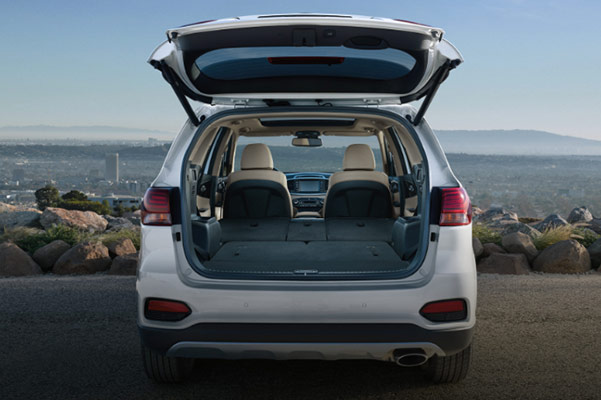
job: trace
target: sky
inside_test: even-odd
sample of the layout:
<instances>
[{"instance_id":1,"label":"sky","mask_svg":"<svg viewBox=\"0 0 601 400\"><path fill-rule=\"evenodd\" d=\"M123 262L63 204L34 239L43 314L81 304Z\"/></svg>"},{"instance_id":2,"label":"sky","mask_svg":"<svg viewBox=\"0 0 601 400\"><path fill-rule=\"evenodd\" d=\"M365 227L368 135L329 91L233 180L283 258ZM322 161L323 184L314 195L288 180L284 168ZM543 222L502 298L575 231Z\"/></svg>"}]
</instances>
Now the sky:
<instances>
[{"instance_id":1,"label":"sky","mask_svg":"<svg viewBox=\"0 0 601 400\"><path fill-rule=\"evenodd\" d=\"M244 1L164 1L19 0L0 4L2 61L0 65L0 126L49 125L109 125L177 132L187 117L167 83L146 61L153 49L164 40L166 29L198 21L236 16L292 12L338 13L388 17L416 21L445 29L445 35L462 53L465 61L443 84L426 116L433 129L536 129L561 134L601 140L601 46L597 43L601 37L601 2L592 0L552 1L500 0L447 1L309 0L291 2L266 0Z\"/></svg>"}]
</instances>

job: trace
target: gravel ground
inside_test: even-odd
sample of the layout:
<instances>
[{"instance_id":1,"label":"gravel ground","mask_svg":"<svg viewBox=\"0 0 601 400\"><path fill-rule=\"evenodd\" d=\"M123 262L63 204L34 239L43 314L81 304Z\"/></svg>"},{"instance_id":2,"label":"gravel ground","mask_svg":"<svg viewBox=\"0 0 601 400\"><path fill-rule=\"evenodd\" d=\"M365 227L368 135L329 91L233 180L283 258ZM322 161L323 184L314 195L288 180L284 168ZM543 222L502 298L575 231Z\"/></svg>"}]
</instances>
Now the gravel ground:
<instances>
[{"instance_id":1,"label":"gravel ground","mask_svg":"<svg viewBox=\"0 0 601 400\"><path fill-rule=\"evenodd\" d=\"M424 381L417 370L399 368L393 364L367 361L285 361L205 361L196 367L191 383L162 386L151 383L142 371L135 320L135 278L110 276L10 278L0 281L0 399L25 398L95 399L144 398L263 399L267 398L300 399L342 398L347 399L447 399L456 398L601 399L601 274L575 276L544 275L512 276L480 275L478 317L472 367L467 379L459 384L433 386Z\"/></svg>"}]
</instances>

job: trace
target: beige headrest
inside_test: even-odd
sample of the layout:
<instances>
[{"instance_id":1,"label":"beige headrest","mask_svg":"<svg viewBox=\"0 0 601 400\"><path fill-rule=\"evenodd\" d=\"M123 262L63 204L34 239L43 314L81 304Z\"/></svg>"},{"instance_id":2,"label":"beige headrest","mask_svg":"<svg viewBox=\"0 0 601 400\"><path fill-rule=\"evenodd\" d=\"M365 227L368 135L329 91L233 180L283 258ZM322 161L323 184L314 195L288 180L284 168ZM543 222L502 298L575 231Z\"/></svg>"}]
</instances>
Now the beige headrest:
<instances>
[{"instance_id":1,"label":"beige headrest","mask_svg":"<svg viewBox=\"0 0 601 400\"><path fill-rule=\"evenodd\" d=\"M350 170L366 170L373 171L375 168L375 160L373 152L367 144L352 144L346 149L343 161L343 170L347 171Z\"/></svg>"},{"instance_id":2,"label":"beige headrest","mask_svg":"<svg viewBox=\"0 0 601 400\"><path fill-rule=\"evenodd\" d=\"M267 145L260 143L250 144L246 145L242 153L241 160L241 170L265 169L272 170L274 165L270 150Z\"/></svg>"}]
</instances>

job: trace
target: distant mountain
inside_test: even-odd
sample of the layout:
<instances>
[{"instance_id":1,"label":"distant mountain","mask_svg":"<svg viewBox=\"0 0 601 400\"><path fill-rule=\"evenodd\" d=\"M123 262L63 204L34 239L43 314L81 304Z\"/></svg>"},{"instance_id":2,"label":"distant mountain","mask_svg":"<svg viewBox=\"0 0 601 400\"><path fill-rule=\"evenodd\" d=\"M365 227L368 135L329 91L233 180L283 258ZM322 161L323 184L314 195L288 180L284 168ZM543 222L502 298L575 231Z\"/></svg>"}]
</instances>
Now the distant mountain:
<instances>
[{"instance_id":1,"label":"distant mountain","mask_svg":"<svg viewBox=\"0 0 601 400\"><path fill-rule=\"evenodd\" d=\"M601 155L601 140L593 140L561 135L543 131L529 130L436 130L435 132L445 152L450 153L514 155ZM107 126L68 126L64 127L43 125L33 126L10 126L0 127L0 140L25 140L44 141L74 139L84 141L103 141L146 140L150 138L161 140L171 140L177 135L172 132L158 130ZM338 147L345 146L349 143L347 138L333 137L324 137L324 147ZM273 138L269 139L271 145L290 145L290 137Z\"/></svg>"},{"instance_id":2,"label":"distant mountain","mask_svg":"<svg viewBox=\"0 0 601 400\"><path fill-rule=\"evenodd\" d=\"M435 132L445 152L450 153L515 155L601 155L601 140L593 140L555 134L543 131L529 130L436 130Z\"/></svg>"},{"instance_id":3,"label":"distant mountain","mask_svg":"<svg viewBox=\"0 0 601 400\"><path fill-rule=\"evenodd\" d=\"M111 140L146 140L149 138L153 138L161 140L170 140L175 137L175 133L158 130L133 128L110 126L61 126L39 125L33 125L29 126L10 126L0 127L0 139L21 140L29 139L32 140L73 139L89 141L94 140L104 141Z\"/></svg>"}]
</instances>

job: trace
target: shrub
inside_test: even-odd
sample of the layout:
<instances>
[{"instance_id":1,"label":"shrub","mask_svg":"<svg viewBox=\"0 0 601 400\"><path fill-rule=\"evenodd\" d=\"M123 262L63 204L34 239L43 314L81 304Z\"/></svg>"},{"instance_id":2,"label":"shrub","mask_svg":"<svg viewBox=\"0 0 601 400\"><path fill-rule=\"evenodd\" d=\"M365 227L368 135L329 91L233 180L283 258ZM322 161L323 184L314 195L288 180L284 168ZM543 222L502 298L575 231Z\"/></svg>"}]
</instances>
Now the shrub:
<instances>
[{"instance_id":1,"label":"shrub","mask_svg":"<svg viewBox=\"0 0 601 400\"><path fill-rule=\"evenodd\" d=\"M91 211L95 212L101 215L106 215L111 213L110 207L103 204L99 202L86 200L85 201L77 200L71 200L67 201L62 201L59 206L68 210Z\"/></svg>"},{"instance_id":2,"label":"shrub","mask_svg":"<svg viewBox=\"0 0 601 400\"><path fill-rule=\"evenodd\" d=\"M72 246L75 244L87 239L88 234L77 229L62 225L53 227L45 231L40 230L33 228L18 227L6 230L4 234L0 237L0 241L11 241L27 252L32 254L38 249L46 245L55 240L63 240Z\"/></svg>"},{"instance_id":3,"label":"shrub","mask_svg":"<svg viewBox=\"0 0 601 400\"><path fill-rule=\"evenodd\" d=\"M576 240L584 246L588 248L592 243L601 238L601 235L600 235L589 229L576 228L574 231L574 239Z\"/></svg>"},{"instance_id":4,"label":"shrub","mask_svg":"<svg viewBox=\"0 0 601 400\"><path fill-rule=\"evenodd\" d=\"M118 231L104 233L98 236L98 240L100 240L104 245L108 245L111 243L124 238L127 238L131 240L138 251L140 247L141 238L139 230L127 229L123 229Z\"/></svg>"},{"instance_id":5,"label":"shrub","mask_svg":"<svg viewBox=\"0 0 601 400\"><path fill-rule=\"evenodd\" d=\"M546 229L538 236L533 239L535 247L539 250L543 250L548 247L558 242L571 239L577 239L578 235L574 235L574 227L570 225L564 225L566 226L550 227Z\"/></svg>"},{"instance_id":6,"label":"shrub","mask_svg":"<svg viewBox=\"0 0 601 400\"><path fill-rule=\"evenodd\" d=\"M494 243L500 245L502 238L501 234L491 229L487 226L483 224L475 223L472 226L472 232L473 236L479 239L482 244L489 243Z\"/></svg>"}]
</instances>

